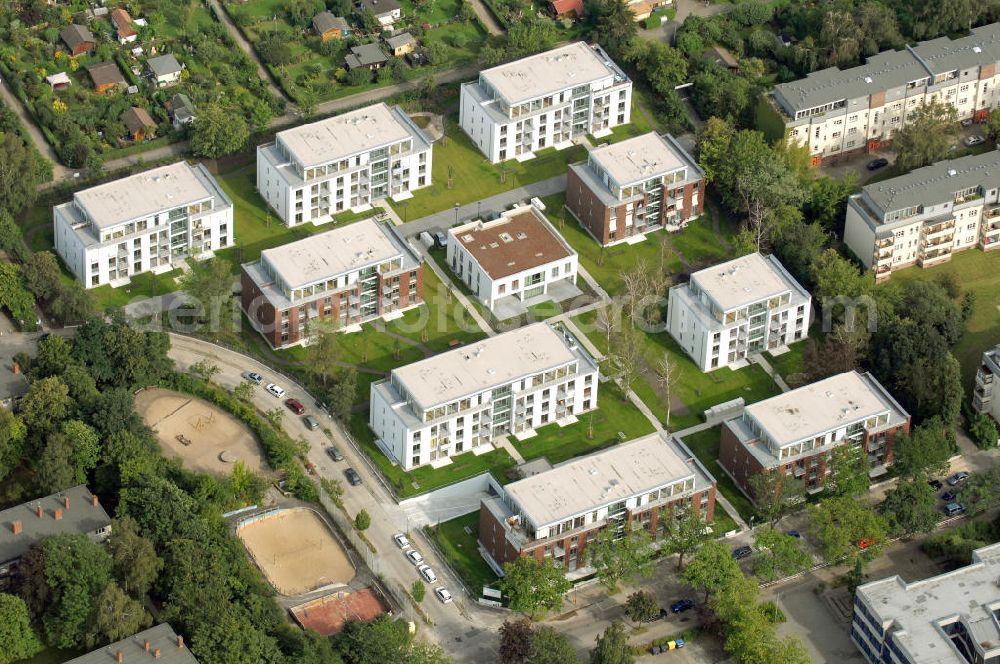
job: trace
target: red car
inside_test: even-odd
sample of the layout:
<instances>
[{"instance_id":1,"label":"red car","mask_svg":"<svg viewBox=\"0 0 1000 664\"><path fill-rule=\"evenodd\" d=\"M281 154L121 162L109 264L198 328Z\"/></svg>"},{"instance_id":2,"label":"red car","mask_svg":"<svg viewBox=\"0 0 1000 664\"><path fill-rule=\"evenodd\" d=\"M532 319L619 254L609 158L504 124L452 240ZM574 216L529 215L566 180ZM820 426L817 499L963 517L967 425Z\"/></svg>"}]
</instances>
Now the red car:
<instances>
[{"instance_id":1,"label":"red car","mask_svg":"<svg viewBox=\"0 0 1000 664\"><path fill-rule=\"evenodd\" d=\"M305 413L305 409L301 402L294 398L290 398L285 401L285 405L293 412L297 415L302 415Z\"/></svg>"},{"instance_id":2,"label":"red car","mask_svg":"<svg viewBox=\"0 0 1000 664\"><path fill-rule=\"evenodd\" d=\"M859 549L865 550L870 546L875 543L875 540L871 538L861 538L857 544Z\"/></svg>"}]
</instances>

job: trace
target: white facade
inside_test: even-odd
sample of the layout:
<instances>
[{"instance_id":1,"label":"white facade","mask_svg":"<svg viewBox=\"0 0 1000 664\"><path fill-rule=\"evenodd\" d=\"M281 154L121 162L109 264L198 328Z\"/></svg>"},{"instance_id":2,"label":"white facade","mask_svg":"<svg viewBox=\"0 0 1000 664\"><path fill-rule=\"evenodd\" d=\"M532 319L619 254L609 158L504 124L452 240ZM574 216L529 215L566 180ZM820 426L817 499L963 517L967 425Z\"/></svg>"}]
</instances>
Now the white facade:
<instances>
[{"instance_id":1,"label":"white facade","mask_svg":"<svg viewBox=\"0 0 1000 664\"><path fill-rule=\"evenodd\" d=\"M807 336L810 318L811 296L783 267L775 257L755 253L691 274L691 282L671 287L668 298L667 330L701 370L706 372L744 360L749 356L799 341Z\"/></svg>"},{"instance_id":2,"label":"white facade","mask_svg":"<svg viewBox=\"0 0 1000 664\"><path fill-rule=\"evenodd\" d=\"M411 191L430 185L432 170L432 143L400 108L378 104L278 133L275 142L257 147L257 187L260 194L288 226L310 222L321 223L330 221L335 214L350 209L362 208L386 197L407 198Z\"/></svg>"},{"instance_id":3,"label":"white facade","mask_svg":"<svg viewBox=\"0 0 1000 664\"><path fill-rule=\"evenodd\" d=\"M546 295L553 284L565 281L575 285L578 266L578 255L561 237L539 210L532 206L505 211L497 220L486 222L477 220L448 230L447 261L453 271L473 292L476 298L493 312L498 299L513 297L523 301Z\"/></svg>"},{"instance_id":4,"label":"white facade","mask_svg":"<svg viewBox=\"0 0 1000 664\"><path fill-rule=\"evenodd\" d=\"M975 412L991 416L996 422L1000 422L1000 399L994 399L994 389L1000 380L1000 344L984 353L981 363L976 376L972 401L972 407Z\"/></svg>"},{"instance_id":5,"label":"white facade","mask_svg":"<svg viewBox=\"0 0 1000 664\"><path fill-rule=\"evenodd\" d=\"M525 432L596 408L599 377L597 364L570 333L561 327L536 323L393 370L389 378L372 384L369 423L382 450L405 470L428 464L442 465L449 462L449 457L478 449L492 449L492 439Z\"/></svg>"},{"instance_id":6,"label":"white facade","mask_svg":"<svg viewBox=\"0 0 1000 664\"><path fill-rule=\"evenodd\" d=\"M523 160L533 156L534 151L548 147L567 145L575 137L587 134L606 135L613 127L630 122L632 82L599 46L578 42L480 72L479 81L462 84L460 99L460 126L493 164L515 158Z\"/></svg>"},{"instance_id":7,"label":"white facade","mask_svg":"<svg viewBox=\"0 0 1000 664\"><path fill-rule=\"evenodd\" d=\"M151 170L76 193L72 201L53 208L55 250L72 273L88 288L109 284L119 286L128 283L132 275L151 271L158 273L172 270L187 257L208 258L216 250L232 245L234 240L233 205L203 165L178 163Z\"/></svg>"}]
</instances>

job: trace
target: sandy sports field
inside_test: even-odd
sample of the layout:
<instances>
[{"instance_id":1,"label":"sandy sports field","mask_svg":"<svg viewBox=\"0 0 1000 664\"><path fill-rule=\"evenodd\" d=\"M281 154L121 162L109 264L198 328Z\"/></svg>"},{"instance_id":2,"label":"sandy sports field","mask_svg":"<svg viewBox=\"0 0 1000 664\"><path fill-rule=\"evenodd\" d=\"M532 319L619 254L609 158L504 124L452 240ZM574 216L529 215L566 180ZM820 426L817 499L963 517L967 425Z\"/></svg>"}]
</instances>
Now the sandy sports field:
<instances>
[{"instance_id":1,"label":"sandy sports field","mask_svg":"<svg viewBox=\"0 0 1000 664\"><path fill-rule=\"evenodd\" d=\"M224 411L200 399L165 389L151 388L137 393L135 403L137 412L156 433L165 455L180 458L183 466L191 470L228 475L236 461L241 461L256 474L269 475L269 470L254 435L242 422Z\"/></svg>"},{"instance_id":2,"label":"sandy sports field","mask_svg":"<svg viewBox=\"0 0 1000 664\"><path fill-rule=\"evenodd\" d=\"M289 508L250 517L239 525L237 532L250 554L275 589L284 596L296 596L325 586L347 585L355 577L355 570L342 547L326 523L310 508Z\"/></svg>"}]
</instances>

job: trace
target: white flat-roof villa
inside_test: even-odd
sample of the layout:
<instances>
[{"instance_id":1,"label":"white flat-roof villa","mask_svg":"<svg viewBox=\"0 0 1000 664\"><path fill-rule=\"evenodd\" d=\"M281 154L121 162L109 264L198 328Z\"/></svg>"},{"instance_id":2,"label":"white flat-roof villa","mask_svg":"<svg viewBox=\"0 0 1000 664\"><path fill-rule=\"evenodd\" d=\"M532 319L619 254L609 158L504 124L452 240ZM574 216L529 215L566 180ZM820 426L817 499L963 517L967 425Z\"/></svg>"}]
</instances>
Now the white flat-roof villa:
<instances>
[{"instance_id":1,"label":"white flat-roof villa","mask_svg":"<svg viewBox=\"0 0 1000 664\"><path fill-rule=\"evenodd\" d=\"M406 470L427 464L438 466L450 463L449 457L470 451L490 451L494 439L512 434L528 438L535 428L558 421L573 422L576 416L597 407L598 364L564 327L540 322L489 338L392 370L390 377L372 384L369 422L384 453Z\"/></svg>"},{"instance_id":2,"label":"white flat-roof villa","mask_svg":"<svg viewBox=\"0 0 1000 664\"><path fill-rule=\"evenodd\" d=\"M172 270L187 257L203 258L211 256L215 250L232 245L234 241L233 205L204 166L178 162L76 192L72 201L53 207L54 247L70 271L88 288L104 285L119 286L128 283L132 275L147 272L160 273Z\"/></svg>"},{"instance_id":3,"label":"white flat-roof villa","mask_svg":"<svg viewBox=\"0 0 1000 664\"><path fill-rule=\"evenodd\" d=\"M668 301L667 330L704 372L739 363L755 353L770 351L805 338L809 327L811 296L783 267L776 257L754 253L693 273L688 284L679 284L669 290Z\"/></svg>"},{"instance_id":4,"label":"white flat-roof villa","mask_svg":"<svg viewBox=\"0 0 1000 664\"><path fill-rule=\"evenodd\" d=\"M590 133L598 137L607 136L612 128L630 121L632 83L624 73L599 46L576 42L479 72L479 80L461 86L460 125L491 162L496 163L511 159L525 160L534 156L534 151L544 148L569 146L574 137Z\"/></svg>"},{"instance_id":5,"label":"white flat-roof villa","mask_svg":"<svg viewBox=\"0 0 1000 664\"><path fill-rule=\"evenodd\" d=\"M274 142L257 146L257 188L261 195L287 225L292 226L308 222L323 223L331 220L333 215L348 209L360 210L379 200L391 197L397 200L409 198L411 191L431 184L432 142L400 107L380 103L371 106L277 133Z\"/></svg>"}]
</instances>

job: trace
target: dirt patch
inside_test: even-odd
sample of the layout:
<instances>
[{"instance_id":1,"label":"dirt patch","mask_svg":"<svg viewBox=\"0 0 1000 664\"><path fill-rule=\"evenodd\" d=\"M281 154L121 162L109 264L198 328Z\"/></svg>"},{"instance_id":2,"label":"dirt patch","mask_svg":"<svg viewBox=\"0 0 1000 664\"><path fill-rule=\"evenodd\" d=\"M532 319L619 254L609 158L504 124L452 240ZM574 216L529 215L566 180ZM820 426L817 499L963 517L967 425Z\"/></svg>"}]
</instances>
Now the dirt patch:
<instances>
[{"instance_id":1,"label":"dirt patch","mask_svg":"<svg viewBox=\"0 0 1000 664\"><path fill-rule=\"evenodd\" d=\"M364 622L371 621L390 610L382 597L371 588L366 588L355 592L340 592L326 596L289 609L295 620L304 628L314 630L325 637L339 633L348 620Z\"/></svg>"},{"instance_id":2,"label":"dirt patch","mask_svg":"<svg viewBox=\"0 0 1000 664\"><path fill-rule=\"evenodd\" d=\"M326 523L312 510L305 508L280 509L253 517L240 524L237 532L250 554L275 589L283 595L292 596L329 586L346 585L355 577L355 570L346 553Z\"/></svg>"},{"instance_id":3,"label":"dirt patch","mask_svg":"<svg viewBox=\"0 0 1000 664\"><path fill-rule=\"evenodd\" d=\"M141 391L135 398L136 411L156 433L165 455L179 458L185 468L196 471L228 475L236 461L241 461L256 474L269 475L269 470L253 433L239 420L222 410L200 399L165 389L152 388Z\"/></svg>"}]
</instances>

